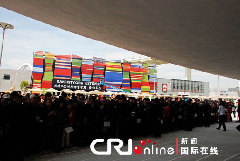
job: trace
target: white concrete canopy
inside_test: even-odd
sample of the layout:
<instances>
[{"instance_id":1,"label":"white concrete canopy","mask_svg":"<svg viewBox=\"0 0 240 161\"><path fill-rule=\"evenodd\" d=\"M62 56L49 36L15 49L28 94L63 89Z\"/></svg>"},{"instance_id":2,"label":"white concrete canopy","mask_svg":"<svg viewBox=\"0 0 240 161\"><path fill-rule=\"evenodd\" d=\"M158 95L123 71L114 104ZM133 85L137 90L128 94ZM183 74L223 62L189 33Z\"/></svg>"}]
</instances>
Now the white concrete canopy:
<instances>
[{"instance_id":1,"label":"white concrete canopy","mask_svg":"<svg viewBox=\"0 0 240 161\"><path fill-rule=\"evenodd\" d=\"M54 26L97 40L101 41L141 54L167 62L215 74L218 74L232 78L240 79L240 0L0 0L1 6L24 15Z\"/></svg>"}]
</instances>

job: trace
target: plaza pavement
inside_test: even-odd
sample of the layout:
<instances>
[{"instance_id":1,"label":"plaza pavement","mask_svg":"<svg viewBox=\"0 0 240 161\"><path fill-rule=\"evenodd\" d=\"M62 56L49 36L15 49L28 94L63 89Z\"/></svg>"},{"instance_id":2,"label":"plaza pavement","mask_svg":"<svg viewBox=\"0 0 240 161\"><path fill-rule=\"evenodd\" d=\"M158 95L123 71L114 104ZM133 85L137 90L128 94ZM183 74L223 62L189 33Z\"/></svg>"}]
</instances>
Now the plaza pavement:
<instances>
[{"instance_id":1,"label":"plaza pavement","mask_svg":"<svg viewBox=\"0 0 240 161\"><path fill-rule=\"evenodd\" d=\"M235 122L231 123L227 123L227 131L217 130L216 128L217 124L212 125L209 127L197 127L192 130L194 131L185 131L181 130L162 134L162 137L158 138L151 137L137 138L133 139L133 148L138 145L140 145L140 140L145 140L147 144L143 147L150 147L155 140L157 146L167 148L172 147L176 150L176 138L178 138L178 148L179 154L174 153L173 155L165 154L154 154L136 155L133 151L133 154L129 156L120 156L113 148L111 156L104 156L96 155L92 153L89 146L85 147L75 147L68 150L63 151L59 153L46 152L41 154L30 156L32 157L25 158L26 161L90 161L125 161L129 160L134 161L172 161L176 160L185 161L201 161L199 160L208 161L240 161L240 131L236 131L236 126L240 124L239 122ZM204 154L200 153L200 147L217 147L218 151L218 155ZM190 147L198 147L199 151L198 155L192 154L186 155L181 155L181 147L189 147L189 154L190 152ZM96 149L100 151L106 150L106 143L96 144ZM190 144L191 138L197 138L197 144ZM181 144L182 138L188 138L187 144ZM127 150L127 146L125 143L122 150ZM147 139L151 139L151 143L147 143ZM209 149L207 153L210 153Z\"/></svg>"}]
</instances>

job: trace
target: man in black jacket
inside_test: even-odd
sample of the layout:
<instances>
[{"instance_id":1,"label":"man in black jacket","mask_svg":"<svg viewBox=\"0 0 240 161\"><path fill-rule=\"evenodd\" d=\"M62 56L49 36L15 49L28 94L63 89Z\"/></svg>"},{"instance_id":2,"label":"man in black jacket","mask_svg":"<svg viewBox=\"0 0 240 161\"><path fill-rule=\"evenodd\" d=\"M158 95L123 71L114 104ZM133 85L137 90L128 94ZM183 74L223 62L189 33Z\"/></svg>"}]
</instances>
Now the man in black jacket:
<instances>
[{"instance_id":1,"label":"man in black jacket","mask_svg":"<svg viewBox=\"0 0 240 161\"><path fill-rule=\"evenodd\" d=\"M5 106L4 113L4 118L5 126L8 128L7 133L5 138L6 144L2 156L4 161L22 161L24 160L23 153L23 140L22 142L23 134L23 109L21 103L21 98L18 93L18 92L15 91L11 93L10 98L10 102Z\"/></svg>"}]
</instances>

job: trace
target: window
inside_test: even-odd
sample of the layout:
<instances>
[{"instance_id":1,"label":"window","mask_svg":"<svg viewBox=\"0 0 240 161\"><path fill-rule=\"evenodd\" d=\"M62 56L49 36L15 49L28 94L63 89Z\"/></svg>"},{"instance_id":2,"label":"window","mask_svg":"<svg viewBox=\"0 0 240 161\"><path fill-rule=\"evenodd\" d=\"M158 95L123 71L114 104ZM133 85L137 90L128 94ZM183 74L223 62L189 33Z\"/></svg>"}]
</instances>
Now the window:
<instances>
[{"instance_id":1,"label":"window","mask_svg":"<svg viewBox=\"0 0 240 161\"><path fill-rule=\"evenodd\" d=\"M10 80L10 75L6 74L4 74L3 79L6 80Z\"/></svg>"},{"instance_id":2,"label":"window","mask_svg":"<svg viewBox=\"0 0 240 161\"><path fill-rule=\"evenodd\" d=\"M173 88L175 91L175 82L173 82Z\"/></svg>"}]
</instances>

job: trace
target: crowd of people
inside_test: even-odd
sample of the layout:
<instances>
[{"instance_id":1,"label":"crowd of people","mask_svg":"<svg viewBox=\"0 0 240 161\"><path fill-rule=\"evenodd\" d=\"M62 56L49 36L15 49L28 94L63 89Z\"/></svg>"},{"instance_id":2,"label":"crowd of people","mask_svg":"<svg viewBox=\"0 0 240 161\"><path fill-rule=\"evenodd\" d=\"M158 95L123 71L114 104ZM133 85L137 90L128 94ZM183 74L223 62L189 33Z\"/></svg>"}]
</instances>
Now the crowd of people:
<instances>
[{"instance_id":1,"label":"crowd of people","mask_svg":"<svg viewBox=\"0 0 240 161\"><path fill-rule=\"evenodd\" d=\"M10 94L6 93L1 93L0 112L0 152L4 160L21 160L24 156L49 149L58 152L65 148L70 148L73 146L87 146L96 138L119 138L126 142L130 138L152 135L160 138L162 132L176 130L185 130L190 131L195 127L203 126L208 127L212 124L218 122L218 115L219 107L223 107L227 111L226 120L221 116L219 127L226 121L231 121L231 113L236 117L236 112L239 112L239 108L234 106L232 101L227 102L220 100L207 100L201 101L197 99L165 98L155 98L155 99L127 97L123 95L109 97L93 95L88 96L62 93L61 96L53 96L50 92L44 95L30 94L24 96L19 92L15 91Z\"/></svg>"}]
</instances>

